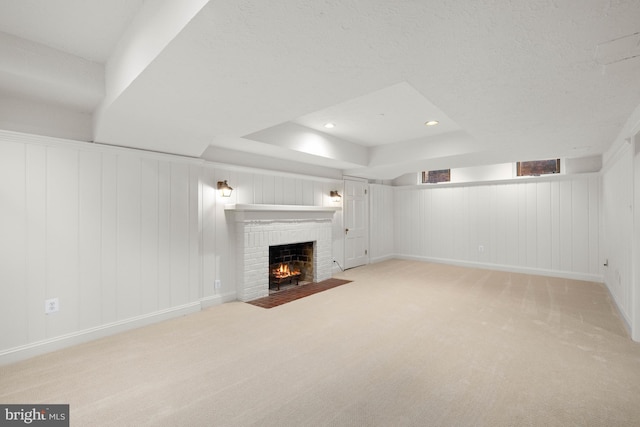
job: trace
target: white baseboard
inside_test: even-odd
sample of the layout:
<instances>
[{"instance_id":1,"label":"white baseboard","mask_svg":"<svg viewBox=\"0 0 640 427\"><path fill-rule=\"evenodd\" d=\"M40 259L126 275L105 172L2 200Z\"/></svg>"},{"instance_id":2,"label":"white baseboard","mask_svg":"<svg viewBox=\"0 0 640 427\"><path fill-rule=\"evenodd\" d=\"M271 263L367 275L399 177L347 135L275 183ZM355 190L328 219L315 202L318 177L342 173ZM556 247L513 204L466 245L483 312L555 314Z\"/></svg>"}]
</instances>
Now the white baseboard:
<instances>
[{"instance_id":1,"label":"white baseboard","mask_svg":"<svg viewBox=\"0 0 640 427\"><path fill-rule=\"evenodd\" d=\"M211 307L225 303L237 300L237 296L235 292L232 293L222 294L205 297L200 300L201 309L203 309Z\"/></svg>"},{"instance_id":2,"label":"white baseboard","mask_svg":"<svg viewBox=\"0 0 640 427\"><path fill-rule=\"evenodd\" d=\"M370 258L370 263L376 263L385 261L390 260L396 258L400 258L393 255L386 255L384 256L378 257L374 257Z\"/></svg>"},{"instance_id":3,"label":"white baseboard","mask_svg":"<svg viewBox=\"0 0 640 427\"><path fill-rule=\"evenodd\" d=\"M563 278L601 283L605 282L602 275L553 270L524 267L488 263L484 263L441 258L405 255L396 254L393 258L422 261L460 266L465 267L477 268L527 274Z\"/></svg>"},{"instance_id":4,"label":"white baseboard","mask_svg":"<svg viewBox=\"0 0 640 427\"><path fill-rule=\"evenodd\" d=\"M605 279L604 284L607 289L609 296L611 300L614 304L619 314L623 324L630 336L633 340L633 331L631 325L631 319L625 311L623 306L616 296L612 291L612 289L609 285ZM637 343L639 341L634 339Z\"/></svg>"},{"instance_id":5,"label":"white baseboard","mask_svg":"<svg viewBox=\"0 0 640 427\"><path fill-rule=\"evenodd\" d=\"M173 318L182 316L200 311L203 304L199 301L194 302L115 322L95 327L24 345L0 351L0 366L24 360L39 355L108 336Z\"/></svg>"}]
</instances>

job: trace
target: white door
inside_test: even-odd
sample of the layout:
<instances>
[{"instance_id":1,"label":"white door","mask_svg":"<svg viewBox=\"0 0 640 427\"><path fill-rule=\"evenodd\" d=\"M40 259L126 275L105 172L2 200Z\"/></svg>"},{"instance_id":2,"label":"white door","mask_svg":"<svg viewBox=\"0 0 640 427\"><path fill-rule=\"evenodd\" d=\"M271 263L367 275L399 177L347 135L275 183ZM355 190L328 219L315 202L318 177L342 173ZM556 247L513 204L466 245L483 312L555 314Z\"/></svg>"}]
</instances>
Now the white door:
<instances>
[{"instance_id":1,"label":"white door","mask_svg":"<svg viewBox=\"0 0 640 427\"><path fill-rule=\"evenodd\" d=\"M345 268L351 268L366 264L368 263L368 183L366 182L351 180L345 180L344 197L343 205L344 211L345 239Z\"/></svg>"}]
</instances>

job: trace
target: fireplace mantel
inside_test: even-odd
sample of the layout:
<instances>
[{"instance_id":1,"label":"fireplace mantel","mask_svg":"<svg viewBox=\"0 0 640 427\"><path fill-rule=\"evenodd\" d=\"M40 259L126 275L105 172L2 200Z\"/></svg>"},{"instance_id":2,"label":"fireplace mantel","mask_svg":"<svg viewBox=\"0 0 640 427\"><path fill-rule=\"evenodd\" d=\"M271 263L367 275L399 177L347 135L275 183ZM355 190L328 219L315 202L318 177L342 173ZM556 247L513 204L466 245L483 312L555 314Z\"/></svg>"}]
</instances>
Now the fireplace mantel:
<instances>
[{"instance_id":1,"label":"fireplace mantel","mask_svg":"<svg viewBox=\"0 0 640 427\"><path fill-rule=\"evenodd\" d=\"M318 206L296 205L279 205L257 204L226 204L224 209L228 211L260 212L334 212L340 210L340 207L326 207Z\"/></svg>"},{"instance_id":2,"label":"fireplace mantel","mask_svg":"<svg viewBox=\"0 0 640 427\"><path fill-rule=\"evenodd\" d=\"M235 217L235 222L262 220L311 220L315 219L330 220L336 211L342 209L338 207L306 206L307 205L277 205L255 204L227 204L224 209Z\"/></svg>"}]
</instances>

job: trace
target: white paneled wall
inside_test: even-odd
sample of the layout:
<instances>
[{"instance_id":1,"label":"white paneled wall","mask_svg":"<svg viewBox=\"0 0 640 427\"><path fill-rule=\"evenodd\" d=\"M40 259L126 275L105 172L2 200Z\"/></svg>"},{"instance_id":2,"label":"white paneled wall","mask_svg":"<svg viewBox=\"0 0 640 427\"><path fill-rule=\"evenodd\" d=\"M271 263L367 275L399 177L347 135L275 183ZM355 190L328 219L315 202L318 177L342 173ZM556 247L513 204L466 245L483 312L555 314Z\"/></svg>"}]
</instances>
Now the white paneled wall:
<instances>
[{"instance_id":1,"label":"white paneled wall","mask_svg":"<svg viewBox=\"0 0 640 427\"><path fill-rule=\"evenodd\" d=\"M629 144L625 143L607 165L602 179L603 185L603 255L607 261L608 266L604 270L604 280L623 316L629 326L632 322L632 305L633 295L632 264L633 242L632 238L633 222L633 147Z\"/></svg>"},{"instance_id":2,"label":"white paneled wall","mask_svg":"<svg viewBox=\"0 0 640 427\"><path fill-rule=\"evenodd\" d=\"M601 281L602 270L599 260L600 178L596 173L587 175L562 176L475 185L414 186L395 189L395 254L404 257L506 269ZM382 198L378 193L372 192L372 197Z\"/></svg>"},{"instance_id":3,"label":"white paneled wall","mask_svg":"<svg viewBox=\"0 0 640 427\"><path fill-rule=\"evenodd\" d=\"M203 161L83 143L77 143L0 131L0 343L0 363L173 316L198 310L203 306L236 299L234 235L224 211L225 203L284 204L334 206L328 195L331 190L342 190L342 181L283 174L257 173L252 170L212 164ZM342 260L342 214L339 210L333 220L333 257ZM231 198L221 198L215 189L216 182L225 179L235 188ZM49 315L44 314L45 299L59 297L60 311Z\"/></svg>"},{"instance_id":4,"label":"white paneled wall","mask_svg":"<svg viewBox=\"0 0 640 427\"><path fill-rule=\"evenodd\" d=\"M394 192L393 187L375 184L369 184L369 193L370 237L369 241L371 262L377 262L394 257Z\"/></svg>"},{"instance_id":5,"label":"white paneled wall","mask_svg":"<svg viewBox=\"0 0 640 427\"><path fill-rule=\"evenodd\" d=\"M87 148L65 143L49 144L9 141L5 138L0 144L0 236L1 257L0 280L3 296L0 300L1 351L111 326L163 310L180 308L194 302L199 306L198 197L198 165L142 155L134 151ZM44 300L58 297L60 309L56 314L44 315Z\"/></svg>"}]
</instances>

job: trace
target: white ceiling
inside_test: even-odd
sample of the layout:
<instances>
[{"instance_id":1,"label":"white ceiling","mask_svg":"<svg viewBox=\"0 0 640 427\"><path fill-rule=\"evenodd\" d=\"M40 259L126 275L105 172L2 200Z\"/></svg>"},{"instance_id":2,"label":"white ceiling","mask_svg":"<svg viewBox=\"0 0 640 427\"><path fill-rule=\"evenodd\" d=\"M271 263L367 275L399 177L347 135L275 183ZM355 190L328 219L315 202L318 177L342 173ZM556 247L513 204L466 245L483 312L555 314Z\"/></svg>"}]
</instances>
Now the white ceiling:
<instances>
[{"instance_id":1,"label":"white ceiling","mask_svg":"<svg viewBox=\"0 0 640 427\"><path fill-rule=\"evenodd\" d=\"M345 174L373 179L390 179L419 170L557 157L577 157L601 154L608 148L640 101L640 2L636 0L539 0L485 1L287 0L268 2L241 0L185 0L170 2L131 0L0 0L0 128L205 158L216 161L313 172L333 176ZM423 126L431 118L441 121L437 127ZM322 127L329 120L337 125L332 130Z\"/></svg>"}]
</instances>

